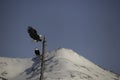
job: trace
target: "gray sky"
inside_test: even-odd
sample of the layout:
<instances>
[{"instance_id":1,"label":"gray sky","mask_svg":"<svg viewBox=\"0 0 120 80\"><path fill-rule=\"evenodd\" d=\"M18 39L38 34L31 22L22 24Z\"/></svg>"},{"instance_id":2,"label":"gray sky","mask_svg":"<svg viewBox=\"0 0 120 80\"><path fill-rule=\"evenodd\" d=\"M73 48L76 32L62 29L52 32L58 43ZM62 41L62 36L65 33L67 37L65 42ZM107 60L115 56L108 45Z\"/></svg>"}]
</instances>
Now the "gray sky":
<instances>
[{"instance_id":1,"label":"gray sky","mask_svg":"<svg viewBox=\"0 0 120 80\"><path fill-rule=\"evenodd\" d=\"M120 1L118 0L0 0L0 37L1 35L0 42L0 56L5 57L33 57L35 47L40 47L40 44L34 43L27 33L27 28L28 26L32 26L41 34L46 35L47 41L47 51L56 49L60 47L69 48L75 50L76 52L90 60L96 64L106 69L112 70L115 72L120 73L120 35L120 5Z\"/></svg>"}]
</instances>

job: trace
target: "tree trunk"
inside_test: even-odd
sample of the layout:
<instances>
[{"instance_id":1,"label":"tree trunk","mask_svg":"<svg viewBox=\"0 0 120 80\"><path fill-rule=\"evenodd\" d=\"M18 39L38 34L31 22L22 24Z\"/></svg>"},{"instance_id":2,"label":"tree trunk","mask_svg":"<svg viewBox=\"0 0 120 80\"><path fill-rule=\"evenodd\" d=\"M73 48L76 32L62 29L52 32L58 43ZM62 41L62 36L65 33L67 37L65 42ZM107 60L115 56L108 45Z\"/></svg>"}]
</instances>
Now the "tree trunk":
<instances>
[{"instance_id":1,"label":"tree trunk","mask_svg":"<svg viewBox=\"0 0 120 80\"><path fill-rule=\"evenodd\" d=\"M44 65L45 57L45 49L46 43L45 36L44 36L42 44L42 57L41 66L40 79L41 80L45 79L44 78L44 71L45 63Z\"/></svg>"}]
</instances>

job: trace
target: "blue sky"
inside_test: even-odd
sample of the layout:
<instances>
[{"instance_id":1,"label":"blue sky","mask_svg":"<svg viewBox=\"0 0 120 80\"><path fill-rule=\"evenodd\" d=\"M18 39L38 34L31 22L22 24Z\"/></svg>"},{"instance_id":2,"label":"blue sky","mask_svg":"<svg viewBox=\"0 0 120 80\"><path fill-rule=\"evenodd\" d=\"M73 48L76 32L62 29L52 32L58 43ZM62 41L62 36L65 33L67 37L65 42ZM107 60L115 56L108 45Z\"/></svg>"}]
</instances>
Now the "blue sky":
<instances>
[{"instance_id":1,"label":"blue sky","mask_svg":"<svg viewBox=\"0 0 120 80\"><path fill-rule=\"evenodd\" d=\"M45 35L47 39L47 51L53 50L58 48L60 47L69 48L74 50L81 55L85 57L98 65L99 65L106 69L112 70L115 72L120 73L120 57L120 35L119 37L120 31L120 1L118 0L0 0L0 37L1 35L0 42L0 56L5 57L33 57L34 55L34 49L37 47L41 48L41 44L32 42L32 40L29 36L27 32L27 27L29 26L33 26L33 28L37 29L38 33Z\"/></svg>"}]
</instances>

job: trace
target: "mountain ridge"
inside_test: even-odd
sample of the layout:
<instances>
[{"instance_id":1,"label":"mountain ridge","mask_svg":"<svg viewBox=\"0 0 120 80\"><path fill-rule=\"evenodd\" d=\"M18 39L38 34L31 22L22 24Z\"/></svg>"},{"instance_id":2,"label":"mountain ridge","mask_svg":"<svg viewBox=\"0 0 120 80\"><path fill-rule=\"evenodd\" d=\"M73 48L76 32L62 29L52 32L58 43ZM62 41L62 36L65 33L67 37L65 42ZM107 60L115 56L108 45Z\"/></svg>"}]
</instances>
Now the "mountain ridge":
<instances>
[{"instance_id":1,"label":"mountain ridge","mask_svg":"<svg viewBox=\"0 0 120 80\"><path fill-rule=\"evenodd\" d=\"M98 66L85 58L74 51L70 49L63 48L59 48L61 49L57 49L49 52L46 52L45 59L45 69L44 76L45 80L120 80L120 76L116 74L109 71L103 69ZM39 76L40 72L40 58L35 58L31 59L25 59L25 62L24 59L21 65L24 65L22 64L27 65L23 70L23 71L16 75L11 78L7 77L6 78L10 80L39 80L40 74ZM20 61L22 61L22 60L17 60L20 64ZM4 75L3 77L5 77Z\"/></svg>"}]
</instances>

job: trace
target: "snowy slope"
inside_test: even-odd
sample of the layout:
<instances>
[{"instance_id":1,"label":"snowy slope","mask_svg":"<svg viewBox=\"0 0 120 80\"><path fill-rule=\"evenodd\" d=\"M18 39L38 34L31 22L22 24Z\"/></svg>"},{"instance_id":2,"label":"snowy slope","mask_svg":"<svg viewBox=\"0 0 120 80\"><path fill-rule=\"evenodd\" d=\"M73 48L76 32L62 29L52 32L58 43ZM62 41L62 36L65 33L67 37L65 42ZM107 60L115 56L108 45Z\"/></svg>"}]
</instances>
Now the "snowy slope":
<instances>
[{"instance_id":1,"label":"snowy slope","mask_svg":"<svg viewBox=\"0 0 120 80\"><path fill-rule=\"evenodd\" d=\"M79 55L75 52L69 49L66 49L62 48L60 49L59 49L46 53L45 66L45 71L44 76L45 80L120 80L120 76L109 71L102 69L93 63L83 57ZM0 73L3 73L4 71L8 74L1 74L0 76L1 76L10 80L39 80L40 74L39 76L40 70L40 59L36 58L32 59L14 59L4 58L0 58L0 63L1 61L0 68ZM14 72L11 72L12 71Z\"/></svg>"},{"instance_id":2,"label":"snowy slope","mask_svg":"<svg viewBox=\"0 0 120 80\"><path fill-rule=\"evenodd\" d=\"M33 62L32 63L31 59L27 58L26 59L12 58L8 58L0 57L0 80L2 78L9 79L14 77L18 75L24 71L31 66L32 66Z\"/></svg>"}]
</instances>

